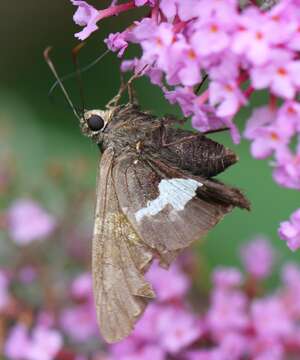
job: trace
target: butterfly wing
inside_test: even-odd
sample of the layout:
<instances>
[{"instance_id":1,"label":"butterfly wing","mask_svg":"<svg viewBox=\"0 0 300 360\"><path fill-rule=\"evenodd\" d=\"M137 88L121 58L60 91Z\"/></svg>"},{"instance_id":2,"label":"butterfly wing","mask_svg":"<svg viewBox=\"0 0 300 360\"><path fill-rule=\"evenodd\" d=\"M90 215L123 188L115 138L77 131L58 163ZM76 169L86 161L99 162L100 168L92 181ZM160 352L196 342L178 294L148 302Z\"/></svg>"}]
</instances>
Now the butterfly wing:
<instances>
[{"instance_id":1,"label":"butterfly wing","mask_svg":"<svg viewBox=\"0 0 300 360\"><path fill-rule=\"evenodd\" d=\"M152 251L148 245L142 242L140 238L124 214L120 209L116 192L116 186L112 174L113 170L114 152L108 149L102 156L100 164L101 169L97 183L97 200L96 205L92 255L92 267L94 292L97 315L103 337L109 342L114 342L120 340L129 334L133 328L135 322L142 313L148 300L155 297L151 287L145 280L143 276L152 258Z\"/></svg>"},{"instance_id":2,"label":"butterfly wing","mask_svg":"<svg viewBox=\"0 0 300 360\"><path fill-rule=\"evenodd\" d=\"M140 237L154 252L158 254L162 265L168 266L180 250L187 247L194 241L200 238L204 235L229 212L236 206L243 208L249 208L249 203L239 190L225 185L219 182L199 176L195 176L158 159L145 156L136 159L135 155L126 154L119 157L114 167L114 179L116 186L118 200L123 212L127 217L135 230Z\"/></svg>"}]
</instances>

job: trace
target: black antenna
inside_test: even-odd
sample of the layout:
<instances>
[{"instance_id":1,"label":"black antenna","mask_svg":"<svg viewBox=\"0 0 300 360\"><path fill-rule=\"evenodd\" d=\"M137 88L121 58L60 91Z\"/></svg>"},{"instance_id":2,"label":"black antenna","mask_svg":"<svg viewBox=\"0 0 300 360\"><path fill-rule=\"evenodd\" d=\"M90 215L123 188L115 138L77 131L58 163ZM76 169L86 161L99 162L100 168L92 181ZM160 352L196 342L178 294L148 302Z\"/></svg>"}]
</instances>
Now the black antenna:
<instances>
[{"instance_id":1,"label":"black antenna","mask_svg":"<svg viewBox=\"0 0 300 360\"><path fill-rule=\"evenodd\" d=\"M83 89L83 83L81 75L81 73L78 60L78 54L81 49L85 44L83 41L82 43L80 43L72 49L72 59L74 64L78 82L79 90L82 106L82 107L81 111L83 115L85 110L85 105Z\"/></svg>"},{"instance_id":2,"label":"black antenna","mask_svg":"<svg viewBox=\"0 0 300 360\"><path fill-rule=\"evenodd\" d=\"M49 54L52 49L52 47L47 47L44 51L43 53L45 60L47 63L52 72L56 79L68 103L76 117L80 120L80 117L71 100L59 76L58 75L54 65L49 56Z\"/></svg>"},{"instance_id":3,"label":"black antenna","mask_svg":"<svg viewBox=\"0 0 300 360\"><path fill-rule=\"evenodd\" d=\"M92 62L80 69L81 74L89 70L90 69L103 59L110 51L108 48L107 50L94 60ZM60 78L61 82L65 82L64 81L72 78L77 75L77 71L75 71ZM58 80L57 82L56 80L53 85L51 87L49 91L49 95L53 94L52 93L59 84Z\"/></svg>"}]
</instances>

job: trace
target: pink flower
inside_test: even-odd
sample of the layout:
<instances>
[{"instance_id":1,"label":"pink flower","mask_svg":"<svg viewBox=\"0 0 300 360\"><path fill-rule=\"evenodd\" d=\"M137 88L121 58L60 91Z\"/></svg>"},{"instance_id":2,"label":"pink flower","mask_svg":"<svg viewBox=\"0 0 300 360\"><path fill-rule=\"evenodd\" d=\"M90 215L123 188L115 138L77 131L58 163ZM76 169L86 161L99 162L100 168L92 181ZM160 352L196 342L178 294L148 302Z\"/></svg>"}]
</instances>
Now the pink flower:
<instances>
[{"instance_id":1,"label":"pink flower","mask_svg":"<svg viewBox=\"0 0 300 360\"><path fill-rule=\"evenodd\" d=\"M290 99L294 98L296 92L300 85L299 72L300 74L300 61L292 59L292 54L287 51L281 50L272 51L272 61L263 66L257 67L252 68L251 73L250 71L251 76L252 84L255 89L261 89L269 87L273 94L280 96L286 99Z\"/></svg>"},{"instance_id":2,"label":"pink flower","mask_svg":"<svg viewBox=\"0 0 300 360\"><path fill-rule=\"evenodd\" d=\"M298 8L299 4L296 4L297 0L295 1L284 1L277 2L277 5L272 7L269 11L265 13L267 20L269 34L271 35L271 40L273 44L281 46L285 46L287 45L292 47L293 40L298 32L299 31L298 27L299 21Z\"/></svg>"},{"instance_id":3,"label":"pink flower","mask_svg":"<svg viewBox=\"0 0 300 360\"><path fill-rule=\"evenodd\" d=\"M216 336L220 336L229 331L240 331L244 329L248 326L249 320L247 312L247 299L244 293L240 292L242 291L217 289L212 292L211 300L211 304L206 316L207 316L207 323L209 328Z\"/></svg>"},{"instance_id":4,"label":"pink flower","mask_svg":"<svg viewBox=\"0 0 300 360\"><path fill-rule=\"evenodd\" d=\"M274 165L275 168L273 172L273 177L276 182L282 186L294 189L300 189L300 149L299 145L297 151L294 155L287 146L283 148L276 154L276 161Z\"/></svg>"},{"instance_id":5,"label":"pink flower","mask_svg":"<svg viewBox=\"0 0 300 360\"><path fill-rule=\"evenodd\" d=\"M268 21L265 15L255 7L250 7L241 14L238 20L239 28L234 35L232 43L232 49L236 54L241 55L256 65L260 65L266 63L269 59L271 55L271 49L272 39L276 37L276 32L272 34L269 30ZM275 29L279 32L279 27Z\"/></svg>"},{"instance_id":6,"label":"pink flower","mask_svg":"<svg viewBox=\"0 0 300 360\"><path fill-rule=\"evenodd\" d=\"M258 159L262 159L272 155L274 151L278 153L288 144L294 132L294 124L291 124L291 121L284 121L283 111L276 111L269 107L262 107L253 111L253 112L247 123L244 135L247 138L253 141L251 145L251 152L253 156Z\"/></svg>"},{"instance_id":7,"label":"pink flower","mask_svg":"<svg viewBox=\"0 0 300 360\"><path fill-rule=\"evenodd\" d=\"M241 272L234 268L224 268L220 267L216 269L215 268L213 275L213 282L215 287L219 289L230 289L239 286L241 286L243 282L243 277L241 273Z\"/></svg>"},{"instance_id":8,"label":"pink flower","mask_svg":"<svg viewBox=\"0 0 300 360\"><path fill-rule=\"evenodd\" d=\"M290 49L292 50L299 51L300 49L300 41L299 37L300 33L300 28L298 27L294 32L291 37L287 44Z\"/></svg>"},{"instance_id":9,"label":"pink flower","mask_svg":"<svg viewBox=\"0 0 300 360\"><path fill-rule=\"evenodd\" d=\"M196 54L192 48L182 39L176 42L170 46L170 55L175 61L170 61L168 67L167 80L170 85L181 84L185 86L193 86L197 84L201 81L201 71L198 58Z\"/></svg>"},{"instance_id":10,"label":"pink flower","mask_svg":"<svg viewBox=\"0 0 300 360\"><path fill-rule=\"evenodd\" d=\"M287 286L291 288L298 288L300 291L300 269L297 264L293 263L287 263L283 266L282 270L281 275L283 283ZM300 302L300 297L299 299L299 304Z\"/></svg>"},{"instance_id":11,"label":"pink flower","mask_svg":"<svg viewBox=\"0 0 300 360\"><path fill-rule=\"evenodd\" d=\"M23 359L27 352L29 347L30 343L28 332L28 330L26 326L20 323L20 324L15 325L10 331L6 340L4 351L5 356L12 360L18 360Z\"/></svg>"},{"instance_id":12,"label":"pink flower","mask_svg":"<svg viewBox=\"0 0 300 360\"><path fill-rule=\"evenodd\" d=\"M138 344L140 341L144 342L148 342L152 343L159 342L159 338L158 327L159 319L161 315L165 309L165 305L159 305L156 303L151 303L147 308L141 319L137 324L135 328L133 333L133 337Z\"/></svg>"},{"instance_id":13,"label":"pink flower","mask_svg":"<svg viewBox=\"0 0 300 360\"><path fill-rule=\"evenodd\" d=\"M129 356L134 355L140 350L140 344L141 342L133 336L130 336L125 339L110 346L109 351L113 360L118 360L122 357L120 356L127 357L128 359Z\"/></svg>"},{"instance_id":14,"label":"pink flower","mask_svg":"<svg viewBox=\"0 0 300 360\"><path fill-rule=\"evenodd\" d=\"M62 336L58 331L36 326L32 333L32 338L29 346L27 349L25 358L29 360L53 360L61 348L63 344Z\"/></svg>"},{"instance_id":15,"label":"pink flower","mask_svg":"<svg viewBox=\"0 0 300 360\"><path fill-rule=\"evenodd\" d=\"M185 275L175 264L171 266L168 270L163 269L156 263L151 266L151 267L146 276L149 282L152 284L157 296L158 301L169 301L173 299L181 299L186 293L190 285L189 279Z\"/></svg>"},{"instance_id":16,"label":"pink flower","mask_svg":"<svg viewBox=\"0 0 300 360\"><path fill-rule=\"evenodd\" d=\"M222 355L225 359L242 359L249 351L250 346L250 342L248 338L245 336L241 334L233 332L228 332L221 338L219 346L219 351L222 359Z\"/></svg>"},{"instance_id":17,"label":"pink flower","mask_svg":"<svg viewBox=\"0 0 300 360\"><path fill-rule=\"evenodd\" d=\"M165 308L165 309L161 314L158 320L158 329L160 338L160 342L163 349L172 354L176 354L182 350L186 347L190 345L201 337L203 331L201 325L198 320L190 314L181 309L176 309L176 307L169 307L169 309Z\"/></svg>"},{"instance_id":18,"label":"pink flower","mask_svg":"<svg viewBox=\"0 0 300 360\"><path fill-rule=\"evenodd\" d=\"M192 124L193 128L194 128L201 132L204 132L224 127L228 127L227 126L225 119L221 118L216 115L215 110L212 106L208 105L199 105L195 101L194 108L194 114L192 118Z\"/></svg>"},{"instance_id":19,"label":"pink flower","mask_svg":"<svg viewBox=\"0 0 300 360\"><path fill-rule=\"evenodd\" d=\"M174 90L170 91L165 90L164 94L168 101L172 104L178 103L182 109L183 113L186 117L192 115L194 107L194 102L197 97L194 93L190 87L176 87Z\"/></svg>"},{"instance_id":20,"label":"pink flower","mask_svg":"<svg viewBox=\"0 0 300 360\"><path fill-rule=\"evenodd\" d=\"M291 263L286 263L282 269L281 274L283 285L284 285L281 291L280 295L287 312L291 318L296 319L300 318L300 271L299 267L295 264Z\"/></svg>"},{"instance_id":21,"label":"pink flower","mask_svg":"<svg viewBox=\"0 0 300 360\"><path fill-rule=\"evenodd\" d=\"M283 336L286 336L292 333L294 328L291 320L288 315L283 303L276 297L274 296L263 299L255 300L251 305L251 310L253 325L259 336L268 338L272 337L279 338Z\"/></svg>"},{"instance_id":22,"label":"pink flower","mask_svg":"<svg viewBox=\"0 0 300 360\"><path fill-rule=\"evenodd\" d=\"M244 133L245 138L252 140L254 140L259 134L259 130L266 125L268 125L272 123L274 119L277 115L277 111L276 111L272 108L269 106L264 106L256 108L255 108L252 113L246 124L246 127Z\"/></svg>"},{"instance_id":23,"label":"pink flower","mask_svg":"<svg viewBox=\"0 0 300 360\"><path fill-rule=\"evenodd\" d=\"M79 0L71 0L73 4L73 5L78 6L78 8L75 13L73 17L74 22L78 25L84 27L84 29L80 32L74 35L79 39L84 40L89 37L92 33L98 29L98 27L96 24L99 11L85 1Z\"/></svg>"},{"instance_id":24,"label":"pink flower","mask_svg":"<svg viewBox=\"0 0 300 360\"><path fill-rule=\"evenodd\" d=\"M278 109L278 112L276 121L280 126L282 128L286 129L285 132L290 132L291 136L296 134L300 129L300 106L299 102L293 101L285 101L282 106Z\"/></svg>"},{"instance_id":25,"label":"pink flower","mask_svg":"<svg viewBox=\"0 0 300 360\"><path fill-rule=\"evenodd\" d=\"M73 297L80 300L87 299L91 299L92 297L92 281L91 274L87 272L88 273L83 273L81 274L72 282L71 291Z\"/></svg>"},{"instance_id":26,"label":"pink flower","mask_svg":"<svg viewBox=\"0 0 300 360\"><path fill-rule=\"evenodd\" d=\"M128 46L128 44L126 40L126 37L127 33L125 32L122 33L118 32L117 33L111 34L109 34L108 38L104 40L104 41L109 49L114 52L118 52L118 57L122 57L125 51Z\"/></svg>"},{"instance_id":27,"label":"pink flower","mask_svg":"<svg viewBox=\"0 0 300 360\"><path fill-rule=\"evenodd\" d=\"M133 42L138 43L145 40L149 40L152 38L153 34L157 29L157 23L151 18L145 18L140 21L136 21L133 28L129 33L130 40Z\"/></svg>"},{"instance_id":28,"label":"pink flower","mask_svg":"<svg viewBox=\"0 0 300 360\"><path fill-rule=\"evenodd\" d=\"M280 236L282 240L287 241L287 246L293 251L297 250L300 246L300 209L298 209L292 214L290 219L289 221L285 221L280 224L279 232L279 236Z\"/></svg>"},{"instance_id":29,"label":"pink flower","mask_svg":"<svg viewBox=\"0 0 300 360\"><path fill-rule=\"evenodd\" d=\"M216 19L211 20L206 22L201 22L197 28L195 32L191 37L191 43L194 50L200 57L221 53L223 50L227 48L230 42L230 34L225 30L227 30L226 26Z\"/></svg>"},{"instance_id":30,"label":"pink flower","mask_svg":"<svg viewBox=\"0 0 300 360\"><path fill-rule=\"evenodd\" d=\"M211 81L209 88L209 97L210 105L217 107L216 115L220 117L227 117L235 115L241 105L243 105L246 103L246 99L242 93L238 86L235 82L224 82Z\"/></svg>"},{"instance_id":31,"label":"pink flower","mask_svg":"<svg viewBox=\"0 0 300 360\"><path fill-rule=\"evenodd\" d=\"M22 359L27 360L54 360L56 355L62 347L62 336L58 331L39 326L35 327L30 337L28 329L25 325L17 324L11 331L5 345L5 353L11 360L18 360Z\"/></svg>"},{"instance_id":32,"label":"pink flower","mask_svg":"<svg viewBox=\"0 0 300 360\"><path fill-rule=\"evenodd\" d=\"M222 81L229 82L234 81L238 78L239 74L239 64L240 66L239 59L230 51L224 51L220 56L210 57L209 62L209 75L211 80L222 82Z\"/></svg>"},{"instance_id":33,"label":"pink flower","mask_svg":"<svg viewBox=\"0 0 300 360\"><path fill-rule=\"evenodd\" d=\"M262 237L258 237L258 238L243 246L241 250L241 255L242 261L247 272L257 279L262 279L270 275L272 267L274 260L274 252L272 247L268 240Z\"/></svg>"},{"instance_id":34,"label":"pink flower","mask_svg":"<svg viewBox=\"0 0 300 360\"><path fill-rule=\"evenodd\" d=\"M61 326L68 336L74 340L78 342L84 342L93 337L98 335L98 328L95 309L93 303L87 303L74 306L66 309L62 311L60 318L60 322ZM80 326L77 325L80 324Z\"/></svg>"},{"instance_id":35,"label":"pink flower","mask_svg":"<svg viewBox=\"0 0 300 360\"><path fill-rule=\"evenodd\" d=\"M167 69L168 63L169 63L168 58L168 50L173 40L174 34L172 25L167 23L163 23L156 26L156 29L150 34L149 38L141 41L141 45L143 49L143 53L142 60L146 63L152 64L155 60L159 69Z\"/></svg>"},{"instance_id":36,"label":"pink flower","mask_svg":"<svg viewBox=\"0 0 300 360\"><path fill-rule=\"evenodd\" d=\"M39 204L29 199L19 199L14 202L8 210L9 233L12 239L19 245L26 245L33 241L37 240L41 240L51 235L54 230L56 226L56 222L53 216L49 215L45 210L41 208Z\"/></svg>"},{"instance_id":37,"label":"pink flower","mask_svg":"<svg viewBox=\"0 0 300 360\"><path fill-rule=\"evenodd\" d=\"M273 125L261 128L256 130L256 137L251 145L251 152L252 156L258 159L263 159L271 155L275 151L280 151L288 142L290 138L290 134L286 134L278 127L280 126Z\"/></svg>"}]
</instances>

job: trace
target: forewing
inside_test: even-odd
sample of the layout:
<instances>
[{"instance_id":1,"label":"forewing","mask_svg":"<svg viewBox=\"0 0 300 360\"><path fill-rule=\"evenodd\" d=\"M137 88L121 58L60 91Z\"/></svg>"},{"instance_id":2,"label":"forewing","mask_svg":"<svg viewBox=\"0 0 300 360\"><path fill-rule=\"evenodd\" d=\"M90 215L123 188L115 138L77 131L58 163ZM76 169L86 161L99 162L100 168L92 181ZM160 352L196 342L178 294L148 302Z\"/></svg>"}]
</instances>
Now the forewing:
<instances>
[{"instance_id":1,"label":"forewing","mask_svg":"<svg viewBox=\"0 0 300 360\"><path fill-rule=\"evenodd\" d=\"M126 155L119 158L114 167L114 180L116 184L118 199L123 211L143 241L159 255L162 265L168 266L179 251L204 235L227 213L235 206L244 208L250 205L238 189L229 187L221 183L198 176L194 176L159 160L145 157L138 159L133 155Z\"/></svg>"},{"instance_id":2,"label":"forewing","mask_svg":"<svg viewBox=\"0 0 300 360\"><path fill-rule=\"evenodd\" d=\"M109 342L119 341L130 333L136 321L143 311L148 300L155 297L151 287L144 279L144 274L152 259L152 252L148 245L142 242L139 236L119 207L114 180L112 176L114 156L113 151L108 149L102 154L97 184L97 195L92 255L92 265L94 292L97 315L103 337Z\"/></svg>"}]
</instances>

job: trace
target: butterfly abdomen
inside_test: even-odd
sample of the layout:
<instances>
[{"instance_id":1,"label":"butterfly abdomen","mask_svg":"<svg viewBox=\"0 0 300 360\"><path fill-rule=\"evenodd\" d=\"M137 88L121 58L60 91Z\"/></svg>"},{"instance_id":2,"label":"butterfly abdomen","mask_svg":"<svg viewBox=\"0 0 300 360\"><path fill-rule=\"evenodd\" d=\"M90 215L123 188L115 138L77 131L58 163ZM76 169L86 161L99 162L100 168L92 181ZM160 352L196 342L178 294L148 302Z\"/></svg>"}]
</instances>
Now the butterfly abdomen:
<instances>
[{"instance_id":1,"label":"butterfly abdomen","mask_svg":"<svg viewBox=\"0 0 300 360\"><path fill-rule=\"evenodd\" d=\"M201 175L207 177L207 178L215 176L223 171L228 167L239 161L234 152L220 144L200 134L195 134L191 132L179 129L169 128L168 127L164 141L165 141L160 150L159 150L166 159L174 165L195 175Z\"/></svg>"}]
</instances>

